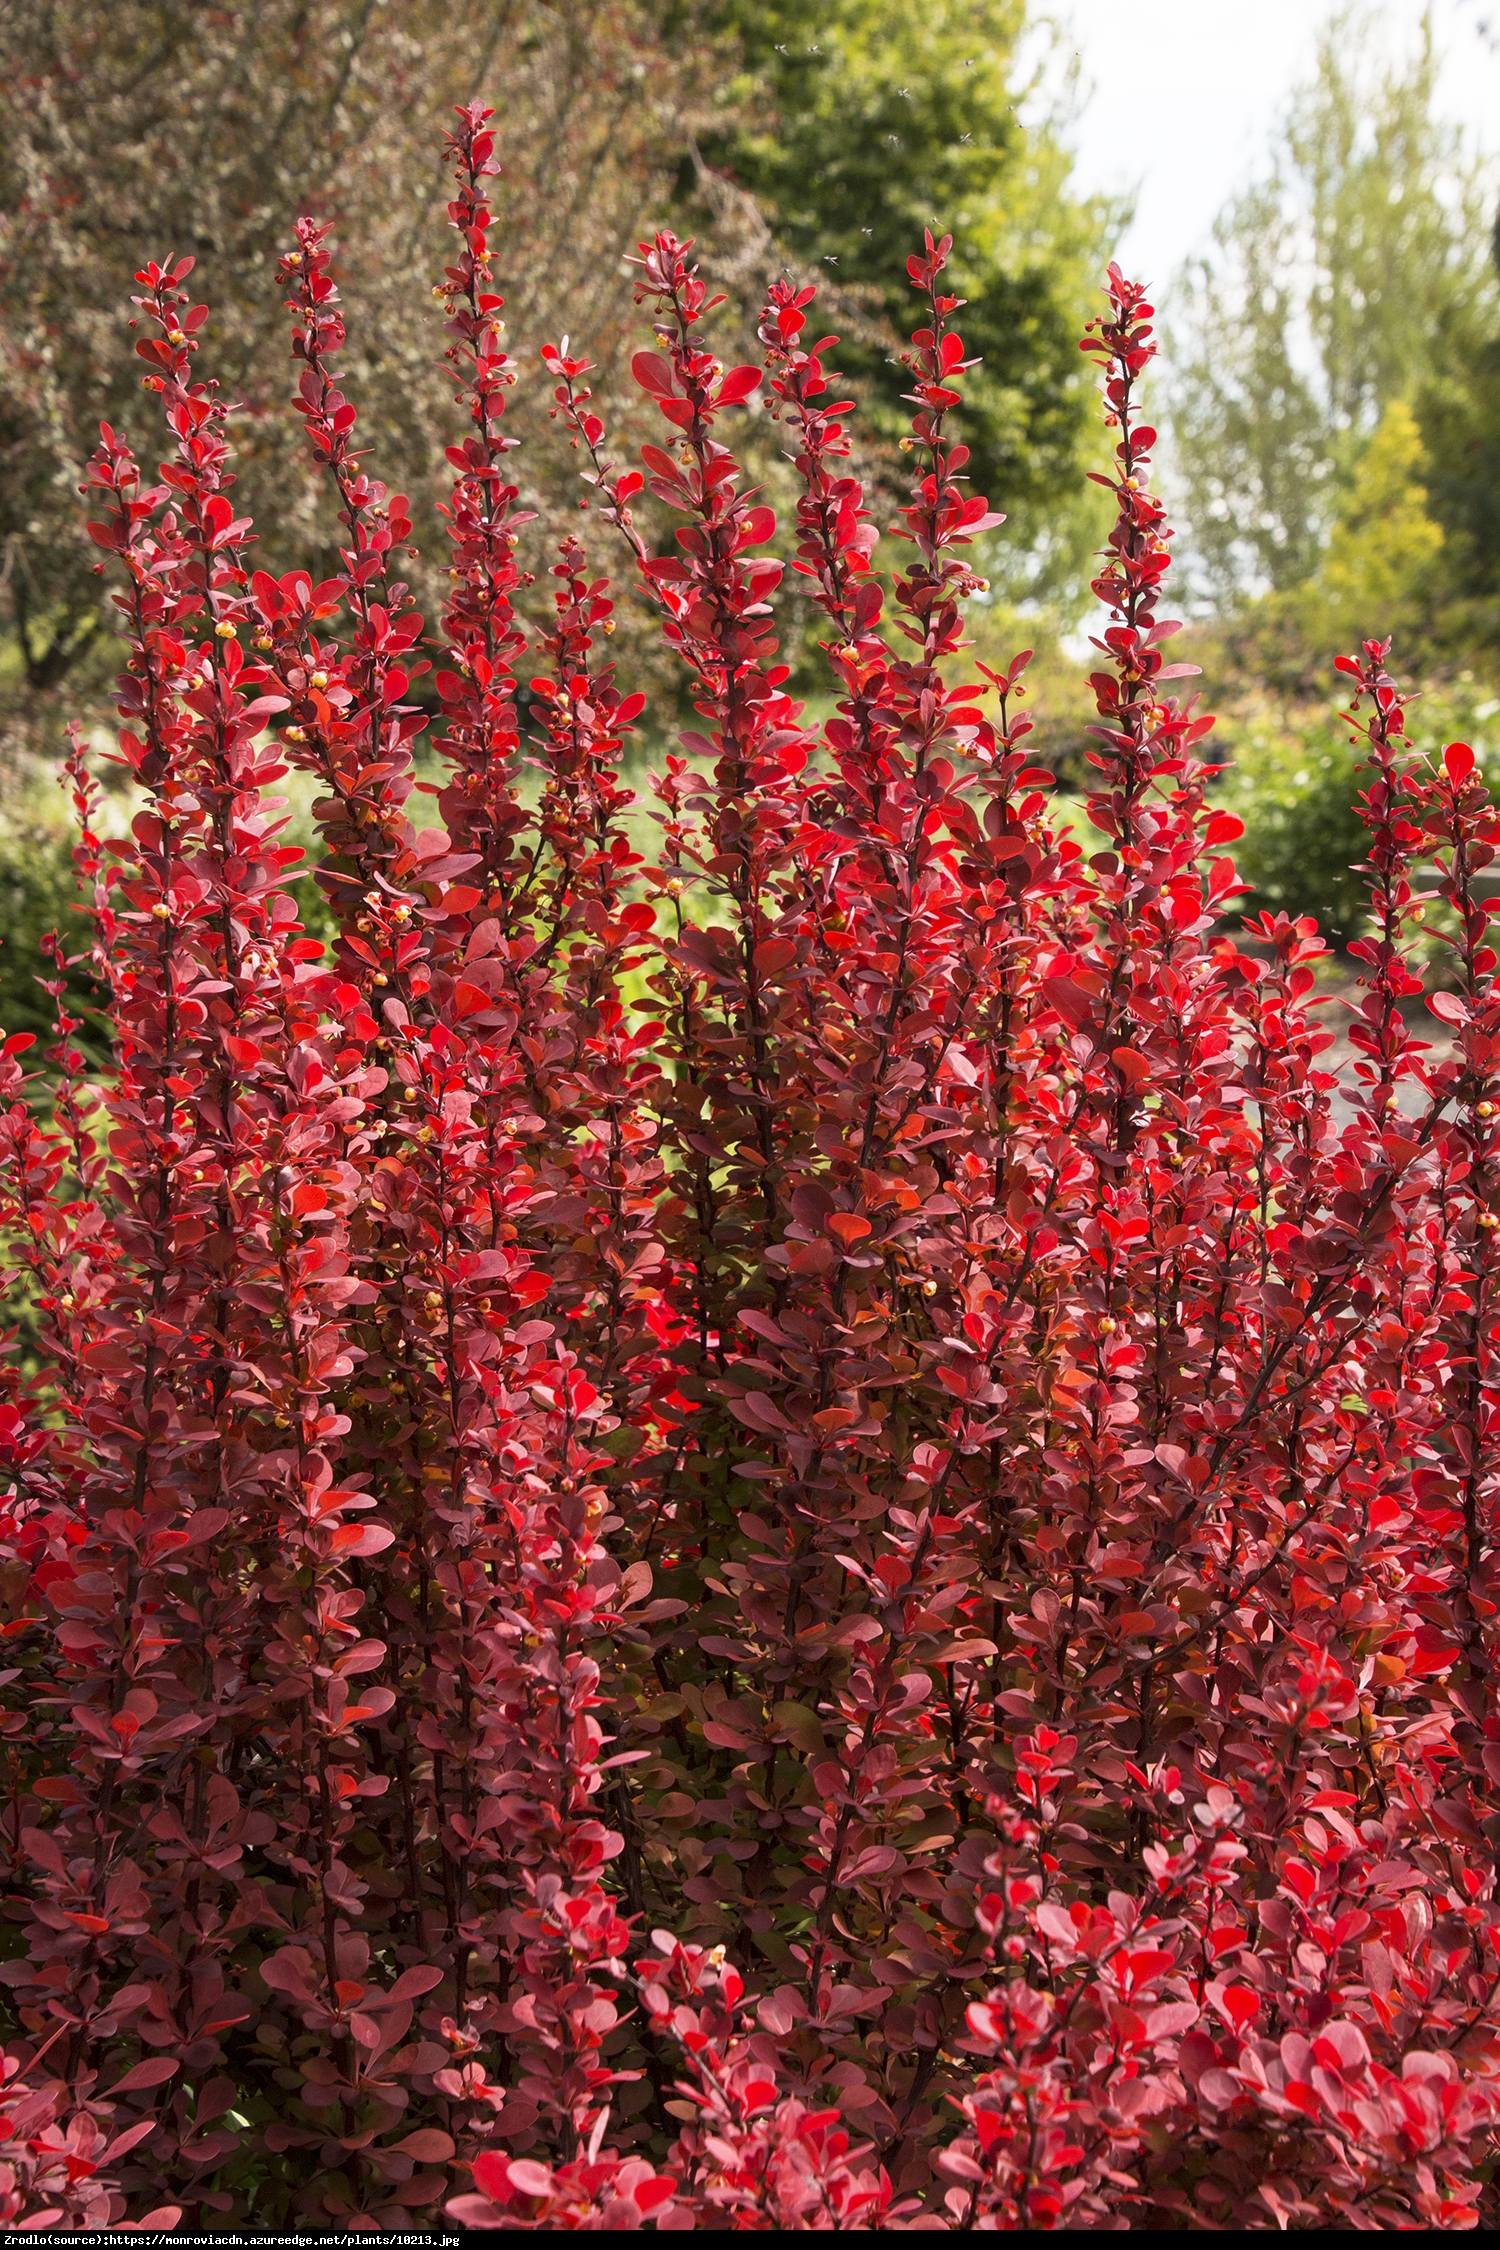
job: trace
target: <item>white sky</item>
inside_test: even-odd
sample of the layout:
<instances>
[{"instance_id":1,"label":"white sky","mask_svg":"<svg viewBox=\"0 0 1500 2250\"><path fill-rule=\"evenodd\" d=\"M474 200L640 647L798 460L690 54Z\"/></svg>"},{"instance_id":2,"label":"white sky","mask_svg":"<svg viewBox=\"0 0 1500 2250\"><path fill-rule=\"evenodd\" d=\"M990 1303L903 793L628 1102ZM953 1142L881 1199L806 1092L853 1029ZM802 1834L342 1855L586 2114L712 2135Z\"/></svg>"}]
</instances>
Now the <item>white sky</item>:
<instances>
[{"instance_id":1,"label":"white sky","mask_svg":"<svg viewBox=\"0 0 1500 2250\"><path fill-rule=\"evenodd\" d=\"M1052 0L1051 10L1083 62L1085 102L1075 132L1078 184L1087 190L1137 190L1137 215L1121 249L1125 270L1161 292L1182 259L1201 245L1222 203L1258 166L1286 97L1311 66L1318 29L1332 11L1327 0ZM1436 38L1444 59L1442 94L1449 115L1470 125L1480 146L1500 152L1500 0L1431 0ZM1370 0L1369 18L1380 40L1397 52L1414 41L1423 16L1423 0Z\"/></svg>"}]
</instances>

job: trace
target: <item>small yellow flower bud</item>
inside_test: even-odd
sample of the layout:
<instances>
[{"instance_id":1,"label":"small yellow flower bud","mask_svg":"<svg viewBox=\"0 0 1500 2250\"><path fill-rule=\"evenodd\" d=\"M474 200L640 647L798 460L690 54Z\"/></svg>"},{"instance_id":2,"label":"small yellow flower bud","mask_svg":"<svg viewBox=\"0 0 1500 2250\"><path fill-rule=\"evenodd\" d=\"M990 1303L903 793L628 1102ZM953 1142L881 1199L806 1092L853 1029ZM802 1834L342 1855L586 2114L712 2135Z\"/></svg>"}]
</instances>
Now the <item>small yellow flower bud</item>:
<instances>
[{"instance_id":1,"label":"small yellow flower bud","mask_svg":"<svg viewBox=\"0 0 1500 2250\"><path fill-rule=\"evenodd\" d=\"M235 638L237 633L237 626L232 622L226 619L218 622L215 627L216 636L226 640Z\"/></svg>"}]
</instances>

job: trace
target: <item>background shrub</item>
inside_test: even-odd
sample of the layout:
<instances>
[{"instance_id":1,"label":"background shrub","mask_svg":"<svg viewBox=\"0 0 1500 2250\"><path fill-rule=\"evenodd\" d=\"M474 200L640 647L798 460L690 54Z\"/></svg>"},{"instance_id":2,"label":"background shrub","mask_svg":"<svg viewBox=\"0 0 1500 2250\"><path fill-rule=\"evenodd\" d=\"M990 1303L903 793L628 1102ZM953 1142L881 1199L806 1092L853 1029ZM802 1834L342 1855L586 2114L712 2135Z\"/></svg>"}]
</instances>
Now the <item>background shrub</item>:
<instances>
[{"instance_id":1,"label":"background shrub","mask_svg":"<svg viewBox=\"0 0 1500 2250\"><path fill-rule=\"evenodd\" d=\"M1290 710L1265 703L1232 713L1221 729L1227 770L1218 795L1246 826L1235 856L1255 909L1315 917L1323 934L1342 951L1361 933L1368 913L1368 879L1357 871L1367 860L1368 837L1357 807L1364 750L1338 704ZM1500 707L1484 685L1467 676L1424 697L1420 706L1423 728L1433 736L1463 736L1488 768L1500 751L1496 722Z\"/></svg>"}]
</instances>

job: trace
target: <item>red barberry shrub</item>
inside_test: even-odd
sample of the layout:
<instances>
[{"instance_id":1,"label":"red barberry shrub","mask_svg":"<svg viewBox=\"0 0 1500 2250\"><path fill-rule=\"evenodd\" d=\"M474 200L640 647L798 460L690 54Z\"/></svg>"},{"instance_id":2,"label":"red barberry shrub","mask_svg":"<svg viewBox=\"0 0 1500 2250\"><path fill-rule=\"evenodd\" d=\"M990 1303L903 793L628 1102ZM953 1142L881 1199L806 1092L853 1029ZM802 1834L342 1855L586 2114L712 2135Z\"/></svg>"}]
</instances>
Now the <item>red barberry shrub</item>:
<instances>
[{"instance_id":1,"label":"red barberry shrub","mask_svg":"<svg viewBox=\"0 0 1500 2250\"><path fill-rule=\"evenodd\" d=\"M451 603L430 633L400 578L408 512L361 460L326 235L306 222L284 264L308 439L338 489L344 541L332 576L265 573L233 504L226 402L193 372L202 320L181 261L142 270L140 352L170 435L157 482L106 429L88 483L128 645L118 746L140 809L108 842L82 751L69 764L115 1068L92 1082L50 957L60 1024L45 1074L5 1045L4 1221L42 1362L15 1360L1 1416L9 1904L0 2217L40 2224L550 2228L1452 2227L1491 2223L1500 2076L1500 1712L1495 1705L1500 1016L1486 889L1500 824L1467 747L1415 750L1381 642L1346 663L1366 741L1371 924L1342 1075L1315 994L1316 929L1278 917L1235 932L1234 833L1158 607L1170 549L1135 395L1152 350L1149 304L1117 271L1089 336L1117 440L1116 521L1101 575L1094 853L1057 834L1025 748L1024 665L962 677L973 540L998 520L967 488L955 420L966 362L938 241L913 258L912 488L885 576L810 288L770 289L757 366L723 367L691 246L658 234L637 266L656 341L634 366L665 427L621 470L567 341L542 356L599 525L680 661L695 718L652 776L653 845L620 771L642 709L607 659L614 593L580 534L556 553L541 626L522 630L521 510L501 414L512 380L488 249L489 113L473 110L451 140L457 246L441 292L465 427L450 450ZM777 655L772 512L741 486L735 414L753 399L780 425L800 484L790 566L822 613L837 708L813 728ZM331 948L302 933L276 785L290 766L316 775ZM1413 924L1436 895L1454 965L1419 1037ZM417 679L435 661L437 784L419 781Z\"/></svg>"}]
</instances>

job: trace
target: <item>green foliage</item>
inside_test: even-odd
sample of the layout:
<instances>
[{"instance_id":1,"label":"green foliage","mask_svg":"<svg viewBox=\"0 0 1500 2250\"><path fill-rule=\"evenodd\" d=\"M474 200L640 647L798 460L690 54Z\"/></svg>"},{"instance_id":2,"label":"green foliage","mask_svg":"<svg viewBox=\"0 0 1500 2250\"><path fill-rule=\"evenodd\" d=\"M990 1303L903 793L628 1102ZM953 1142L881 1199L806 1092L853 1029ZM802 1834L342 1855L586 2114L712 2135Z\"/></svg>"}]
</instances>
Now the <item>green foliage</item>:
<instances>
[{"instance_id":1,"label":"green foliage","mask_svg":"<svg viewBox=\"0 0 1500 2250\"><path fill-rule=\"evenodd\" d=\"M1324 604L1324 639L1352 640L1373 629L1389 634L1405 621L1405 612L1432 582L1434 565L1444 545L1444 531L1427 513L1427 489L1419 480L1427 459L1415 415L1402 399L1389 402L1355 469L1348 497L1333 527L1315 584Z\"/></svg>"},{"instance_id":2,"label":"green foliage","mask_svg":"<svg viewBox=\"0 0 1500 2250\"><path fill-rule=\"evenodd\" d=\"M1248 720L1235 742L1234 761L1220 794L1247 826L1234 854L1242 876L1254 886L1253 897L1243 903L1245 913L1267 910L1315 916L1325 937L1342 946L1354 938L1367 903L1366 885L1350 868L1365 857L1367 837L1354 809L1359 753L1333 711L1325 709L1280 719L1266 712Z\"/></svg>"},{"instance_id":3,"label":"green foliage","mask_svg":"<svg viewBox=\"0 0 1500 2250\"><path fill-rule=\"evenodd\" d=\"M907 314L906 258L927 225L954 234L953 287L967 300L963 329L970 352L981 357L965 401L972 484L1008 513L1007 546L1026 550L1026 569L1054 581L1076 574L1094 524L1075 535L1076 504L1088 434L1089 393L1075 338L1117 214L1104 202L1078 200L1067 188L1069 159L1048 127L1022 128L1017 45L1028 24L1025 0L933 0L914 38L911 15L894 0L730 0L722 14L742 43L744 77L735 94L759 122L724 135L708 152L762 203L780 244L799 262L815 263L842 295L840 365L857 377L872 427L892 447L908 424L902 394L911 387L893 341Z\"/></svg>"},{"instance_id":4,"label":"green foliage","mask_svg":"<svg viewBox=\"0 0 1500 2250\"><path fill-rule=\"evenodd\" d=\"M1417 409L1428 460L1428 480L1433 510L1447 532L1444 576L1460 600L1492 601L1500 591L1500 320L1489 300L1453 308L1442 322L1431 365L1417 392ZM1492 252L1500 268L1500 228L1491 237Z\"/></svg>"},{"instance_id":5,"label":"green foliage","mask_svg":"<svg viewBox=\"0 0 1500 2250\"><path fill-rule=\"evenodd\" d=\"M83 924L71 910L79 896L72 856L73 835L30 812L0 824L0 1020L9 1032L30 1033L41 1043L54 1036L54 1005L36 979L49 970L40 943L50 931L60 932L66 949L77 952L83 942ZM68 979L69 1011L78 1016L97 1006L97 996L85 971L73 970ZM97 1038L84 1041L103 1054L108 1043Z\"/></svg>"},{"instance_id":6,"label":"green foliage","mask_svg":"<svg viewBox=\"0 0 1500 2250\"><path fill-rule=\"evenodd\" d=\"M1368 908L1367 881L1351 870L1366 858L1368 837L1355 808L1362 786L1361 745L1353 741L1336 702L1278 711L1264 706L1242 711L1223 722L1219 754L1230 761L1217 797L1245 822L1245 835L1234 851L1240 873L1255 888L1243 912L1284 911L1294 916L1315 915L1326 938L1343 949L1359 934ZM1485 769L1500 773L1500 703L1469 675L1444 692L1424 699L1415 707L1424 741L1466 740L1476 750Z\"/></svg>"},{"instance_id":7,"label":"green foliage","mask_svg":"<svg viewBox=\"0 0 1500 2250\"><path fill-rule=\"evenodd\" d=\"M1250 587L1288 588L1303 582L1317 563L1328 506L1332 461L1325 423L1311 384L1293 361L1292 335L1299 308L1277 181L1246 190L1220 217L1214 228L1215 255L1189 268L1176 294L1178 315L1171 422L1177 467L1182 476L1195 554L1216 603L1229 607Z\"/></svg>"},{"instance_id":8,"label":"green foliage","mask_svg":"<svg viewBox=\"0 0 1500 2250\"><path fill-rule=\"evenodd\" d=\"M1470 607L1453 605L1445 581L1447 535L1429 512L1426 453L1416 416L1404 400L1392 400L1358 454L1317 568L1302 584L1264 596L1240 611L1227 637L1240 673L1294 693L1330 679L1333 658L1372 634L1395 638L1407 661L1418 673L1440 672L1471 641L1475 623Z\"/></svg>"}]
</instances>

